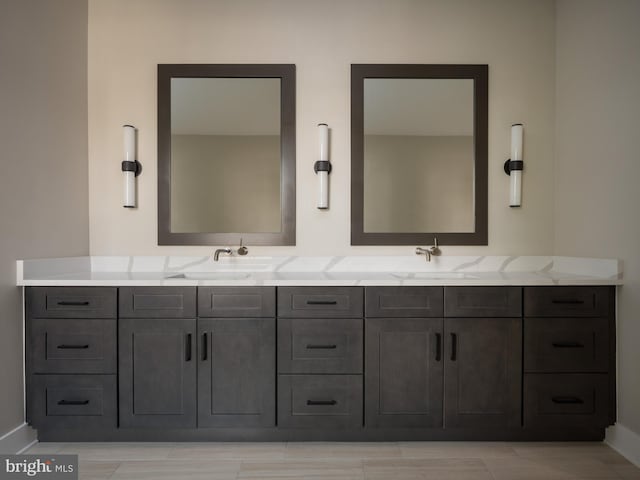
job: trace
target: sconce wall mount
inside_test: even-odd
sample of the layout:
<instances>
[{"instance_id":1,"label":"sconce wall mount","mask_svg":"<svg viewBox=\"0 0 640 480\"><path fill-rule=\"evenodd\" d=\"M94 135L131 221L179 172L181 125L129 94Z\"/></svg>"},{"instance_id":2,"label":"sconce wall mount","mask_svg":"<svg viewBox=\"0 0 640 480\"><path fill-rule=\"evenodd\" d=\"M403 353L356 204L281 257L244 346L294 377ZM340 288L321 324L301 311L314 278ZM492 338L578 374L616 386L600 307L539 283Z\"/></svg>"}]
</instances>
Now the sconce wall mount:
<instances>
[{"instance_id":1,"label":"sconce wall mount","mask_svg":"<svg viewBox=\"0 0 640 480\"><path fill-rule=\"evenodd\" d=\"M123 161L122 164L122 171L125 172L134 172L134 176L139 176L141 172L142 168L140 162L136 161L138 160L134 160L132 161Z\"/></svg>"},{"instance_id":2,"label":"sconce wall mount","mask_svg":"<svg viewBox=\"0 0 640 480\"><path fill-rule=\"evenodd\" d=\"M523 169L524 162L521 160L518 161L509 159L505 161L504 166L504 170L507 175L511 175L512 170L513 171L522 171Z\"/></svg>"}]
</instances>

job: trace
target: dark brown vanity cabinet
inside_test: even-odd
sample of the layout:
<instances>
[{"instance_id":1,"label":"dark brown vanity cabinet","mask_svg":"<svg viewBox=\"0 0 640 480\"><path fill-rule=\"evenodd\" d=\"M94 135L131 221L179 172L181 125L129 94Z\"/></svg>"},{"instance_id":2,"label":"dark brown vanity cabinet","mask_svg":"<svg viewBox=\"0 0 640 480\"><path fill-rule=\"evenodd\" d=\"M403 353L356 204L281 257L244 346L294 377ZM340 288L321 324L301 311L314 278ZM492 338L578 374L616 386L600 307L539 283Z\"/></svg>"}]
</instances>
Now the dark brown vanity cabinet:
<instances>
[{"instance_id":1,"label":"dark brown vanity cabinet","mask_svg":"<svg viewBox=\"0 0 640 480\"><path fill-rule=\"evenodd\" d=\"M26 288L26 373L27 419L35 427L41 429L52 429L68 427L97 428L116 428L117 424L117 292L117 288L54 287Z\"/></svg>"},{"instance_id":2,"label":"dark brown vanity cabinet","mask_svg":"<svg viewBox=\"0 0 640 480\"><path fill-rule=\"evenodd\" d=\"M27 419L45 440L335 440L472 439L595 440L603 438L605 427L615 422L615 287L408 286L206 287L30 287L26 289L26 361Z\"/></svg>"},{"instance_id":3,"label":"dark brown vanity cabinet","mask_svg":"<svg viewBox=\"0 0 640 480\"><path fill-rule=\"evenodd\" d=\"M199 427L266 427L275 425L275 287L200 287L196 303L196 287L135 287L120 289L120 426L127 427L194 428Z\"/></svg>"},{"instance_id":4,"label":"dark brown vanity cabinet","mask_svg":"<svg viewBox=\"0 0 640 480\"><path fill-rule=\"evenodd\" d=\"M363 361L363 287L279 287L278 295L278 426L288 428L319 428L328 429L362 428L363 421L362 414L363 394L362 383Z\"/></svg>"},{"instance_id":5,"label":"dark brown vanity cabinet","mask_svg":"<svg viewBox=\"0 0 640 480\"><path fill-rule=\"evenodd\" d=\"M196 287L135 287L120 289L119 350L119 399L121 427L153 427L196 428L196 380L197 364L196 337Z\"/></svg>"},{"instance_id":6,"label":"dark brown vanity cabinet","mask_svg":"<svg viewBox=\"0 0 640 480\"><path fill-rule=\"evenodd\" d=\"M442 340L443 336L443 318L366 318L365 418L366 427L385 428L409 427L414 428L441 428L443 424L443 374L444 368Z\"/></svg>"},{"instance_id":7,"label":"dark brown vanity cabinet","mask_svg":"<svg viewBox=\"0 0 640 480\"><path fill-rule=\"evenodd\" d=\"M199 292L198 349L198 427L275 427L276 396L275 349L276 345L275 318L275 287L200 287Z\"/></svg>"},{"instance_id":8,"label":"dark brown vanity cabinet","mask_svg":"<svg viewBox=\"0 0 640 480\"><path fill-rule=\"evenodd\" d=\"M445 366L445 396L444 419L445 428L498 428L519 427L521 422L521 410L522 320L518 318L445 318L444 336L446 340L444 360Z\"/></svg>"},{"instance_id":9,"label":"dark brown vanity cabinet","mask_svg":"<svg viewBox=\"0 0 640 480\"><path fill-rule=\"evenodd\" d=\"M552 429L572 428L603 428L615 422L615 332L614 287L586 287L525 287L524 292L525 307L524 312L524 426Z\"/></svg>"},{"instance_id":10,"label":"dark brown vanity cabinet","mask_svg":"<svg viewBox=\"0 0 640 480\"><path fill-rule=\"evenodd\" d=\"M507 287L399 287L368 287L366 291L366 366L365 373L366 423L368 427L411 428L503 428L520 425L521 344L522 340L520 289ZM392 312L396 318L377 318ZM448 317L452 314L468 316Z\"/></svg>"}]
</instances>

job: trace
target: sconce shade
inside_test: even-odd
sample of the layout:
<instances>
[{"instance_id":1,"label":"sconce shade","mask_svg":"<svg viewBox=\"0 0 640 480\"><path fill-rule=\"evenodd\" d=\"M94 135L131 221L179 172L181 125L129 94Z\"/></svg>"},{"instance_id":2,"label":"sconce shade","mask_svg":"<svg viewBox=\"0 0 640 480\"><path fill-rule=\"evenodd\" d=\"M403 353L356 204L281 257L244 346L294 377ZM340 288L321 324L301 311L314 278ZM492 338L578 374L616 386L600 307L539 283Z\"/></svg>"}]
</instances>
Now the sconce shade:
<instances>
[{"instance_id":1,"label":"sconce shade","mask_svg":"<svg viewBox=\"0 0 640 480\"><path fill-rule=\"evenodd\" d=\"M523 155L523 124L513 124L511 128L511 158L506 168L510 176L510 193L509 195L510 207L521 207L522 187Z\"/></svg>"},{"instance_id":2,"label":"sconce shade","mask_svg":"<svg viewBox=\"0 0 640 480\"><path fill-rule=\"evenodd\" d=\"M328 209L329 185L329 174L331 171L331 165L329 161L329 130L327 124L322 123L318 125L319 145L319 158L314 165L314 170L318 177L318 194L317 209Z\"/></svg>"},{"instance_id":3,"label":"sconce shade","mask_svg":"<svg viewBox=\"0 0 640 480\"><path fill-rule=\"evenodd\" d=\"M123 206L126 208L136 208L136 177L139 172L139 165L136 159L136 136L135 127L131 125L123 125L124 139L124 159L122 163L122 169L124 176L124 187Z\"/></svg>"}]
</instances>

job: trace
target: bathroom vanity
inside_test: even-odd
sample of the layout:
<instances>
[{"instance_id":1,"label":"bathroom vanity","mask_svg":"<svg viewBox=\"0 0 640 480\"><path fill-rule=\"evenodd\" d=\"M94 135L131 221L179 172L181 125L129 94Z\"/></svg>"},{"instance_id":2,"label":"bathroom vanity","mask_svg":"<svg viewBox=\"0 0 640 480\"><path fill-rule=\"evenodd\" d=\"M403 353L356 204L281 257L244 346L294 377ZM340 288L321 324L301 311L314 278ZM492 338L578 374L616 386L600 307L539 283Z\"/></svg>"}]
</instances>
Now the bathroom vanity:
<instances>
[{"instance_id":1,"label":"bathroom vanity","mask_svg":"<svg viewBox=\"0 0 640 480\"><path fill-rule=\"evenodd\" d=\"M41 441L184 440L414 440L421 439L526 440L602 440L605 428L615 422L615 286L604 280L602 285L478 285L482 280L424 278L399 285L375 285L372 278L364 285L309 285L308 281L272 281L286 285L234 285L234 280L213 282L229 285L173 284L94 286L27 286L25 290L27 421L38 430Z\"/></svg>"}]
</instances>

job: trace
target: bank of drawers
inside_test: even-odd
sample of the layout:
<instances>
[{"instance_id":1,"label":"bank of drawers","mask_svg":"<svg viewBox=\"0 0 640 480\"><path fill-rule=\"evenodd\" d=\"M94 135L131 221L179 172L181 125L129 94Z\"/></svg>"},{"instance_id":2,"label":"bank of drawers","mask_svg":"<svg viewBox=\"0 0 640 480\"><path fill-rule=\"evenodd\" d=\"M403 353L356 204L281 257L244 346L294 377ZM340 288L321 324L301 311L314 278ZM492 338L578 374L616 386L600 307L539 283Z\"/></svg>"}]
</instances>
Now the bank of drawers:
<instances>
[{"instance_id":1,"label":"bank of drawers","mask_svg":"<svg viewBox=\"0 0 640 480\"><path fill-rule=\"evenodd\" d=\"M363 289L359 287L280 287L278 291L278 332L277 336L278 380L278 425L287 428L356 428L362 426L363 402L362 376L363 370Z\"/></svg>"},{"instance_id":2,"label":"bank of drawers","mask_svg":"<svg viewBox=\"0 0 640 480\"><path fill-rule=\"evenodd\" d=\"M117 288L46 287L48 288L27 288L27 333L29 348L27 352L27 372L30 378L27 391L30 421L35 427L58 428L102 428L115 427L117 420Z\"/></svg>"},{"instance_id":3,"label":"bank of drawers","mask_svg":"<svg viewBox=\"0 0 640 480\"><path fill-rule=\"evenodd\" d=\"M610 383L613 373L611 364L610 311L613 300L613 291L608 287L525 287L524 295L524 426L537 428L592 427L608 426L611 408Z\"/></svg>"}]
</instances>

